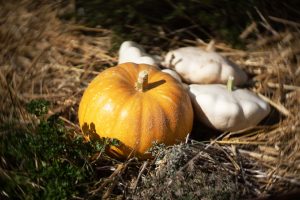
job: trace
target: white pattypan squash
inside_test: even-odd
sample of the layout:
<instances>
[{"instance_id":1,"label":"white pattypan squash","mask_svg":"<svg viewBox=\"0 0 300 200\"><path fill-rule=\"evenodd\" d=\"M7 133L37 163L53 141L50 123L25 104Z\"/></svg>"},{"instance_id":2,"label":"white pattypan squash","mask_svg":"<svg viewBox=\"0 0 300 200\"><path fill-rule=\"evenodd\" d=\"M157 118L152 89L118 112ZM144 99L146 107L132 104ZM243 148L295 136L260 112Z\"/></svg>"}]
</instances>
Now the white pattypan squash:
<instances>
[{"instance_id":1,"label":"white pattypan squash","mask_svg":"<svg viewBox=\"0 0 300 200\"><path fill-rule=\"evenodd\" d=\"M158 65L158 61L152 56L146 53L142 46L132 41L126 41L122 43L119 50L119 57L118 64L120 64L128 62L133 62L139 64L147 64L152 65L157 67Z\"/></svg>"},{"instance_id":2,"label":"white pattypan squash","mask_svg":"<svg viewBox=\"0 0 300 200\"><path fill-rule=\"evenodd\" d=\"M176 72L180 74L184 81L188 83L206 84L221 83L226 83L229 76L234 76L236 85L240 85L244 84L247 80L247 76L245 72L236 65L223 57L219 54L217 52L204 50L200 48L196 47L184 47L175 50L169 51L166 55L162 64L164 66L168 68L173 68Z\"/></svg>"},{"instance_id":3,"label":"white pattypan squash","mask_svg":"<svg viewBox=\"0 0 300 200\"><path fill-rule=\"evenodd\" d=\"M179 74L173 70L169 69L165 69L161 70L161 71L170 75L177 80L182 83L182 82L181 78Z\"/></svg>"},{"instance_id":4,"label":"white pattypan squash","mask_svg":"<svg viewBox=\"0 0 300 200\"><path fill-rule=\"evenodd\" d=\"M270 110L269 104L262 100L254 93L246 89L237 89L233 91L228 90L226 86L219 84L204 85L194 84L189 85L189 91L193 104L195 112L198 118L207 125L216 129L224 131L236 131L251 127L256 125L269 114Z\"/></svg>"},{"instance_id":5,"label":"white pattypan squash","mask_svg":"<svg viewBox=\"0 0 300 200\"><path fill-rule=\"evenodd\" d=\"M189 87L187 84L183 83L179 74L173 70L169 69L165 69L161 70L161 71L170 75L181 83L185 90L188 91Z\"/></svg>"}]
</instances>

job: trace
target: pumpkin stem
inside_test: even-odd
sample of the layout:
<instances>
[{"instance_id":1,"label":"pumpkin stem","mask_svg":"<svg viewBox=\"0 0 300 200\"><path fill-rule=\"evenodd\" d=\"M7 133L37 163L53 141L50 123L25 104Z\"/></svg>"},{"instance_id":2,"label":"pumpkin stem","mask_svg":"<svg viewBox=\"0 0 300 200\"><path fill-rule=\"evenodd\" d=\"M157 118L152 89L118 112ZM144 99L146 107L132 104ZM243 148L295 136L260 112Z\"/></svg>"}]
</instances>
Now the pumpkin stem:
<instances>
[{"instance_id":1,"label":"pumpkin stem","mask_svg":"<svg viewBox=\"0 0 300 200\"><path fill-rule=\"evenodd\" d=\"M148 84L148 73L145 69L144 71L142 71L138 74L138 78L136 84L136 88L139 92L143 92L146 91Z\"/></svg>"},{"instance_id":2,"label":"pumpkin stem","mask_svg":"<svg viewBox=\"0 0 300 200\"><path fill-rule=\"evenodd\" d=\"M229 91L233 91L234 83L234 77L233 76L229 76L228 78L227 85L227 90Z\"/></svg>"}]
</instances>

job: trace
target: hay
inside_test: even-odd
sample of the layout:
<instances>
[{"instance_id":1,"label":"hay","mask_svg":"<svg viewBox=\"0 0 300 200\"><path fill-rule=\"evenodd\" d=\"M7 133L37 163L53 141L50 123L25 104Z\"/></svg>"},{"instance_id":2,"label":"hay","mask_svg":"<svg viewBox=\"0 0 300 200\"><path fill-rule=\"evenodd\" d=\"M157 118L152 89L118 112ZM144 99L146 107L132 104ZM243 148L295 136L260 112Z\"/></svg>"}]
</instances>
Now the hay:
<instances>
[{"instance_id":1,"label":"hay","mask_svg":"<svg viewBox=\"0 0 300 200\"><path fill-rule=\"evenodd\" d=\"M10 106L13 102L17 104L27 102L32 99L48 99L55 104L57 111L66 109L78 103L78 99L90 79L91 75L96 74L106 67L114 65L114 59L108 53L110 42L109 31L99 29L97 36L93 37L81 34L82 27L62 23L57 17L57 8L53 5L40 5L35 9L28 11L31 5L30 1L24 1L19 5L6 3L1 10L6 11L1 19L5 19L1 26L1 47L0 61L1 65L1 106L2 111L1 122L5 122L24 118L22 109L22 106ZM12 99L7 99L10 93ZM76 116L75 110L72 114Z\"/></svg>"},{"instance_id":2,"label":"hay","mask_svg":"<svg viewBox=\"0 0 300 200\"><path fill-rule=\"evenodd\" d=\"M134 198L145 196L149 198L157 198L164 193L166 198L174 198L189 193L200 199L204 193L211 198L216 196L209 196L221 191L234 194L231 198L266 196L270 194L286 192L300 187L300 117L299 113L300 103L300 39L299 24L274 17L269 18L277 23L282 23L286 26L286 30L278 33L267 20L262 17L262 22L254 22L241 34L241 38L247 42L247 50L235 49L224 43L216 42L215 46L217 50L237 63L252 77L247 87L258 94L272 105L272 112L260 126L237 132L224 133L215 139L205 142L197 142L193 141L172 147L162 148L154 160L143 162L132 159L121 163L109 162L113 173L107 178L96 183L91 187L90 194L94 196L100 193L106 198L119 196ZM60 118L64 120L69 128L76 131L69 134L80 134L77 119L77 109L80 98L88 83L102 70L116 64L117 58L115 54L110 54L111 40L111 32L107 30L87 27L71 24L58 18L59 11L65 9L56 4L46 5L25 0L18 4L6 3L1 7L0 40L0 124L12 124L26 128L25 124L35 123L36 119L25 111L24 106L29 100L42 98L50 101L52 105L49 115L60 113ZM211 184L216 184L216 180L226 184L226 189L218 185L215 190L210 192L208 188L200 189L208 178ZM207 46L208 44L199 39L180 41L180 45L188 45ZM175 46L174 41L170 39L166 41ZM201 131L197 130L192 133L202 135ZM103 166L100 159L96 161L99 166ZM258 30L257 26L264 27L264 31ZM8 129L0 134L10 134ZM105 168L98 167L99 172Z\"/></svg>"}]
</instances>

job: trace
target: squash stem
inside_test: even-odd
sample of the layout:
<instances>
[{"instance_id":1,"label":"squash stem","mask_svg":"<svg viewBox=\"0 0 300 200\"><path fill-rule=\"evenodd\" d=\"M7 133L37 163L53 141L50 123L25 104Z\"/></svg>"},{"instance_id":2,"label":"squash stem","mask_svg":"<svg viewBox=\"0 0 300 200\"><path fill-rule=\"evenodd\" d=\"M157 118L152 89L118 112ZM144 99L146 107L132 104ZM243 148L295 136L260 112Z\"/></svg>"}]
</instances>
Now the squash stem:
<instances>
[{"instance_id":1,"label":"squash stem","mask_svg":"<svg viewBox=\"0 0 300 200\"><path fill-rule=\"evenodd\" d=\"M148 84L148 73L145 69L144 71L141 71L138 75L138 77L136 85L136 89L140 92L142 92L146 91Z\"/></svg>"},{"instance_id":2,"label":"squash stem","mask_svg":"<svg viewBox=\"0 0 300 200\"><path fill-rule=\"evenodd\" d=\"M229 76L228 78L227 85L227 90L231 92L232 90L233 92L234 82L234 77L233 76Z\"/></svg>"},{"instance_id":3,"label":"squash stem","mask_svg":"<svg viewBox=\"0 0 300 200\"><path fill-rule=\"evenodd\" d=\"M206 51L211 52L215 51L215 40L211 40L207 46L206 49Z\"/></svg>"}]
</instances>

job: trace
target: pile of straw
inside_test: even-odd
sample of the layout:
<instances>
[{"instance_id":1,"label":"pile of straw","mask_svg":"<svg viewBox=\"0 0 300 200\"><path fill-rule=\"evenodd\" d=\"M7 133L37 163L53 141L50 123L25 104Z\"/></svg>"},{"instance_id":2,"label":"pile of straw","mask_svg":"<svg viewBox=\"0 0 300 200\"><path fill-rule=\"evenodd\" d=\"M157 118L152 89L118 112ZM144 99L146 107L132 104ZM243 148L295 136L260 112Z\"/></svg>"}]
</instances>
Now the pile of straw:
<instances>
[{"instance_id":1,"label":"pile of straw","mask_svg":"<svg viewBox=\"0 0 300 200\"><path fill-rule=\"evenodd\" d=\"M237 132L227 132L209 141L197 142L193 141L172 147L163 148L156 158L152 161L141 162L134 159L122 162L110 162L111 174L102 180L91 189L91 194L101 193L105 197L114 197L118 195L135 198L145 194L150 198L159 188L166 189L177 180L185 181L186 175L192 168L195 174L204 170L211 173L218 171L224 176L231 177L236 180L234 184L237 189L243 191L244 196L258 197L276 193L287 192L300 187L300 77L300 24L282 19L271 17L266 19L262 16L261 22L253 22L241 35L241 39L247 42L247 50L232 49L229 45L216 41L216 49L223 54L241 66L251 77L248 87L272 105L272 112L260 126ZM77 119L77 111L80 98L88 83L102 70L116 64L117 56L109 53L111 45L111 34L110 30L83 27L57 18L63 8L55 4L51 5L33 4L28 0L18 4L6 3L1 7L0 40L0 124L10 123L22 126L35 120L24 110L24 105L32 99L45 99L50 101L52 105L49 115L61 113L60 118L66 122L66 126L75 131L69 134L80 134ZM180 41L180 44L203 46L208 45L200 39ZM284 31L279 32L272 28L272 23L280 23L286 27ZM156 186L149 184L146 180L156 181ZM170 174L166 170L173 170L174 174ZM8 130L0 134L10 134ZM202 134L200 130L196 130L197 134ZM177 194L170 194L172 198ZM183 183L180 187L186 187Z\"/></svg>"}]
</instances>

